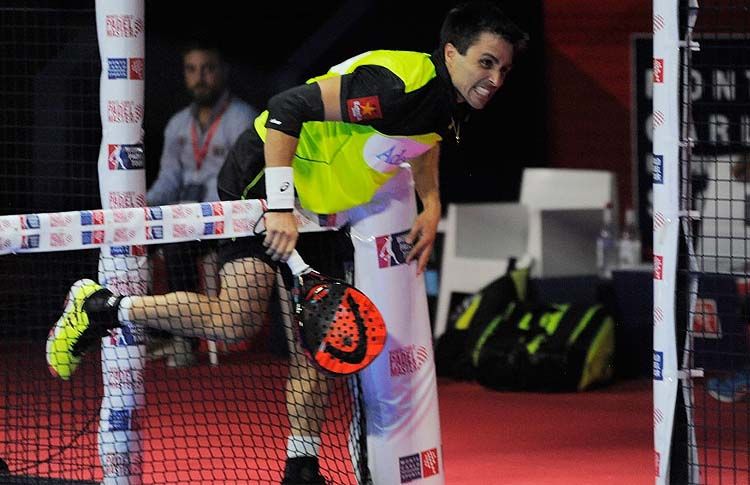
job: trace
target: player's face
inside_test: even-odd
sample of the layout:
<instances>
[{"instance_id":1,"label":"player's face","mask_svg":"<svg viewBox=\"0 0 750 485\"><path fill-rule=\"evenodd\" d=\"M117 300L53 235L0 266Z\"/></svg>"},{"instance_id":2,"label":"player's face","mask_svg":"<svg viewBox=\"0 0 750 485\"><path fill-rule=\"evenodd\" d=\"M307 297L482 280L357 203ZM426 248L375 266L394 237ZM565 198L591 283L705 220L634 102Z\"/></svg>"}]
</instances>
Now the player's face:
<instances>
[{"instance_id":1,"label":"player's face","mask_svg":"<svg viewBox=\"0 0 750 485\"><path fill-rule=\"evenodd\" d=\"M446 64L453 84L457 91L459 102L466 102L475 109L483 109L501 86L512 66L513 58L513 46L500 36L486 32L481 34L476 42L469 47L464 55L460 54L453 44L448 43L445 47Z\"/></svg>"},{"instance_id":2,"label":"player's face","mask_svg":"<svg viewBox=\"0 0 750 485\"><path fill-rule=\"evenodd\" d=\"M185 54L183 64L186 87L193 98L198 104L205 105L211 105L218 99L224 89L224 74L218 54L212 51L200 50L193 50Z\"/></svg>"}]
</instances>

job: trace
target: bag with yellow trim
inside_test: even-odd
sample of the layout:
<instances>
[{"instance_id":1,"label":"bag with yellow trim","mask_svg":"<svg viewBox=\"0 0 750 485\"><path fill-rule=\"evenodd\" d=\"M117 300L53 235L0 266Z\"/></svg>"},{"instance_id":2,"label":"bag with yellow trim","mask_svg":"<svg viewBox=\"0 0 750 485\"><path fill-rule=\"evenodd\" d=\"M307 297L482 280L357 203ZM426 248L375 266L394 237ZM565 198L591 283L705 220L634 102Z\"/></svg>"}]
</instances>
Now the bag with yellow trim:
<instances>
[{"instance_id":1,"label":"bag with yellow trim","mask_svg":"<svg viewBox=\"0 0 750 485\"><path fill-rule=\"evenodd\" d=\"M502 314L510 304L525 301L530 273L530 267L516 268L516 259L511 259L505 274L490 283L476 293L465 298L451 310L445 332L435 341L435 359L437 376L449 377L459 380L475 380L475 368L471 360L471 352L476 346L477 340L496 316Z\"/></svg>"},{"instance_id":2,"label":"bag with yellow trim","mask_svg":"<svg viewBox=\"0 0 750 485\"><path fill-rule=\"evenodd\" d=\"M564 392L581 391L610 382L614 374L615 324L612 316L601 304L533 304L518 302L510 305L503 314L496 316L483 330L471 350L471 360L478 383L495 390L520 390L544 392Z\"/></svg>"}]
</instances>

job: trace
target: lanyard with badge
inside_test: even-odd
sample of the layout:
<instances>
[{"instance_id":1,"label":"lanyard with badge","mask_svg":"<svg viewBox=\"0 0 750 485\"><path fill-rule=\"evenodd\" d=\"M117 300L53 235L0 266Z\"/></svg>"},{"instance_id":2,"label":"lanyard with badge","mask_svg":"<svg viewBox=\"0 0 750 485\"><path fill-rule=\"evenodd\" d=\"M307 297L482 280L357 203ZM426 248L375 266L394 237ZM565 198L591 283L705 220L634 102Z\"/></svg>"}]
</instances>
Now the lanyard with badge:
<instances>
[{"instance_id":1,"label":"lanyard with badge","mask_svg":"<svg viewBox=\"0 0 750 485\"><path fill-rule=\"evenodd\" d=\"M210 144L213 137L229 104L229 99L227 99L217 114L214 120L211 124L206 134L203 144L199 146L199 142L200 138L196 128L196 122L194 118L192 119L190 128L193 151L196 164L196 170L200 171L203 161L207 155Z\"/></svg>"}]
</instances>

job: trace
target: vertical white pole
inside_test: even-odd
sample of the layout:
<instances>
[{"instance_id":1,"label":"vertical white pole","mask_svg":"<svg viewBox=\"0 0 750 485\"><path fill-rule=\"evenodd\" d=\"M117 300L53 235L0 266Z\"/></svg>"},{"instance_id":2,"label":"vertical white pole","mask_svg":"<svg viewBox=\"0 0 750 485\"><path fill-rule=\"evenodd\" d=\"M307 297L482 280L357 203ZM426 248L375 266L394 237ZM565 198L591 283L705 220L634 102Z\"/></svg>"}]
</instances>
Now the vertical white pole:
<instances>
[{"instance_id":1,"label":"vertical white pole","mask_svg":"<svg viewBox=\"0 0 750 485\"><path fill-rule=\"evenodd\" d=\"M678 365L676 347L676 336L675 305L678 240L680 223L679 204L680 183L679 168L680 125L679 108L679 29L678 2L674 0L654 0L653 5L654 88L653 93L654 142L654 179L653 183L654 221L664 221L654 225L654 322L653 381L654 403L654 441L656 464L656 484L669 484L670 449L678 384Z\"/></svg>"},{"instance_id":2,"label":"vertical white pole","mask_svg":"<svg viewBox=\"0 0 750 485\"><path fill-rule=\"evenodd\" d=\"M387 343L382 353L361 375L367 420L368 460L375 485L389 485L408 482L442 485L444 481L436 375L424 277L416 275L416 263L404 265L404 257L409 248L404 239L416 216L416 203L411 171L404 169L382 188L369 205L351 211L352 235L355 248L355 284L371 298L384 316L388 331Z\"/></svg>"},{"instance_id":3,"label":"vertical white pole","mask_svg":"<svg viewBox=\"0 0 750 485\"><path fill-rule=\"evenodd\" d=\"M145 162L143 142L145 37L144 0L96 0L96 21L102 69L100 84L100 108L102 127L102 139L98 162L102 208L115 210L113 217L118 217L117 209L145 206ZM138 485L142 483L142 448L138 417L145 404L143 373L146 355L143 328L123 327L102 340L102 367L104 390L101 408L98 441L105 485ZM114 292L123 295L148 293L149 275L145 247L128 245L127 234L122 234L123 246L102 246L99 264L99 282ZM93 242L104 235L104 225L112 221L104 221L103 216L92 211L85 222L91 225L90 236Z\"/></svg>"}]
</instances>

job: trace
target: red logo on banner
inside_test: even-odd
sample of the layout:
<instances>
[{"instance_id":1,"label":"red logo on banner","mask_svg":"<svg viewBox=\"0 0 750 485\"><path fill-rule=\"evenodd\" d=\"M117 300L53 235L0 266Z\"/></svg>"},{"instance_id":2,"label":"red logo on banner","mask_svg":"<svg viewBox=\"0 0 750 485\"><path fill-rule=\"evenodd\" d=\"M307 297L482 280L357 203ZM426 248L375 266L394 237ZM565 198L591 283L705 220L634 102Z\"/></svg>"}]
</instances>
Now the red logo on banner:
<instances>
[{"instance_id":1,"label":"red logo on banner","mask_svg":"<svg viewBox=\"0 0 750 485\"><path fill-rule=\"evenodd\" d=\"M664 83L664 60L659 58L653 58L653 83Z\"/></svg>"},{"instance_id":2,"label":"red logo on banner","mask_svg":"<svg viewBox=\"0 0 750 485\"><path fill-rule=\"evenodd\" d=\"M359 122L377 119L382 119L382 114L379 102L379 98L376 96L368 96L370 97L355 98L347 100L347 108L349 115L350 121Z\"/></svg>"},{"instance_id":3,"label":"red logo on banner","mask_svg":"<svg viewBox=\"0 0 750 485\"><path fill-rule=\"evenodd\" d=\"M390 266L391 258L390 259L391 240L391 236L389 235L387 236L380 236L376 237L376 246L378 257L378 264L379 268L385 268Z\"/></svg>"},{"instance_id":4,"label":"red logo on banner","mask_svg":"<svg viewBox=\"0 0 750 485\"><path fill-rule=\"evenodd\" d=\"M105 20L106 30L106 35L109 37L130 38L134 38L140 35L144 30L144 22L142 18L127 14L125 15L107 15Z\"/></svg>"},{"instance_id":5,"label":"red logo on banner","mask_svg":"<svg viewBox=\"0 0 750 485\"><path fill-rule=\"evenodd\" d=\"M143 120L144 106L133 101L125 100L109 100L107 103L107 121L113 123L139 123Z\"/></svg>"},{"instance_id":6,"label":"red logo on banner","mask_svg":"<svg viewBox=\"0 0 750 485\"><path fill-rule=\"evenodd\" d=\"M657 478L660 477L660 453L656 451L655 452L655 475Z\"/></svg>"},{"instance_id":7,"label":"red logo on banner","mask_svg":"<svg viewBox=\"0 0 750 485\"><path fill-rule=\"evenodd\" d=\"M393 377L407 375L416 373L429 358L429 353L426 347L421 345L408 345L408 346L389 351L389 357L390 375Z\"/></svg>"},{"instance_id":8,"label":"red logo on banner","mask_svg":"<svg viewBox=\"0 0 750 485\"><path fill-rule=\"evenodd\" d=\"M663 256L654 255L654 280L663 280Z\"/></svg>"},{"instance_id":9,"label":"red logo on banner","mask_svg":"<svg viewBox=\"0 0 750 485\"><path fill-rule=\"evenodd\" d=\"M50 246L57 248L67 247L71 245L73 241L72 235L67 233L50 233Z\"/></svg>"},{"instance_id":10,"label":"red logo on banner","mask_svg":"<svg viewBox=\"0 0 750 485\"><path fill-rule=\"evenodd\" d=\"M50 227L70 227L73 222L73 217L67 214L58 213L50 214Z\"/></svg>"},{"instance_id":11,"label":"red logo on banner","mask_svg":"<svg viewBox=\"0 0 750 485\"><path fill-rule=\"evenodd\" d=\"M693 332L705 338L720 338L721 331L720 320L718 316L717 305L715 299L697 298L693 320Z\"/></svg>"},{"instance_id":12,"label":"red logo on banner","mask_svg":"<svg viewBox=\"0 0 750 485\"><path fill-rule=\"evenodd\" d=\"M144 80L144 58L129 58L129 73L128 77L132 80Z\"/></svg>"},{"instance_id":13,"label":"red logo on banner","mask_svg":"<svg viewBox=\"0 0 750 485\"><path fill-rule=\"evenodd\" d=\"M429 450L421 452L421 458L423 474L421 475L425 478L435 475L439 474L439 466L437 449L435 448Z\"/></svg>"},{"instance_id":14,"label":"red logo on banner","mask_svg":"<svg viewBox=\"0 0 750 485\"><path fill-rule=\"evenodd\" d=\"M255 225L254 221L250 219L234 219L232 222L232 227L234 232L239 233L252 233L254 229Z\"/></svg>"}]
</instances>

